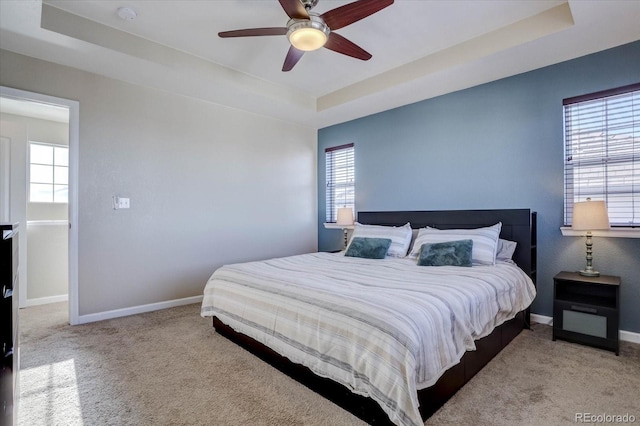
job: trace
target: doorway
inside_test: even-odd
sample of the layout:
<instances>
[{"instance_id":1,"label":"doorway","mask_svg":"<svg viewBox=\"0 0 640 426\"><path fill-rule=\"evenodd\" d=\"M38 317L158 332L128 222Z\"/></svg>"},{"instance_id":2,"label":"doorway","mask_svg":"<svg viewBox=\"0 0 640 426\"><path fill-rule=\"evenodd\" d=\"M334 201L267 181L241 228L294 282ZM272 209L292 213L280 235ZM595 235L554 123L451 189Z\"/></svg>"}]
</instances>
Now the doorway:
<instances>
[{"instance_id":1,"label":"doorway","mask_svg":"<svg viewBox=\"0 0 640 426\"><path fill-rule=\"evenodd\" d=\"M75 101L0 86L0 111L2 119L3 161L6 165L7 152L10 159L10 172L4 171L0 197L3 201L3 210L9 212L9 222L19 222L20 265L19 270L20 282L19 303L21 308L38 304L68 300L69 323L78 324L77 258L78 234L77 192L78 138L79 103ZM29 180L35 176L42 171L42 177ZM8 175L9 183L3 178Z\"/></svg>"}]
</instances>

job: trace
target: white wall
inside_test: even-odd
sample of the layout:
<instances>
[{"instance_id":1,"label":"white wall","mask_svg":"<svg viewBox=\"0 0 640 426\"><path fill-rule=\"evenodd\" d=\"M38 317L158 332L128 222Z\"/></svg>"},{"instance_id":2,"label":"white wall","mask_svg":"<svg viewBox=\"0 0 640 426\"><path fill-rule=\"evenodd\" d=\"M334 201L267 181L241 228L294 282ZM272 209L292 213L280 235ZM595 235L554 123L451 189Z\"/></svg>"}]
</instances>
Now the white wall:
<instances>
[{"instance_id":1,"label":"white wall","mask_svg":"<svg viewBox=\"0 0 640 426\"><path fill-rule=\"evenodd\" d=\"M26 305L28 306L34 303L49 303L60 300L60 296L66 296L68 292L69 277L68 272L68 226L63 223L53 223L48 221L43 223L29 221L26 228L27 234L27 275L28 279L26 289L23 282L21 291L26 291Z\"/></svg>"},{"instance_id":2,"label":"white wall","mask_svg":"<svg viewBox=\"0 0 640 426\"><path fill-rule=\"evenodd\" d=\"M0 85L80 101L79 186L79 315L86 315L199 295L212 271L223 264L314 251L317 246L316 213L316 133L313 129L126 83L0 50ZM131 210L113 210L111 198L114 194L131 198Z\"/></svg>"}]
</instances>

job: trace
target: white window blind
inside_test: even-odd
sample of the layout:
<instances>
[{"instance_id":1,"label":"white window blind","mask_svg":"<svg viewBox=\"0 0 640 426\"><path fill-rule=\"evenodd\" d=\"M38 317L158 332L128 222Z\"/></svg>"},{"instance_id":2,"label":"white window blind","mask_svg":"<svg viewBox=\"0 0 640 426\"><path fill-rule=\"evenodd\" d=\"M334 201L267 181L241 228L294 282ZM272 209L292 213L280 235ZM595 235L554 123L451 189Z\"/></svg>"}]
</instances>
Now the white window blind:
<instances>
[{"instance_id":1,"label":"white window blind","mask_svg":"<svg viewBox=\"0 0 640 426\"><path fill-rule=\"evenodd\" d=\"M565 152L565 225L570 226L572 222L574 202L584 201L589 197L593 200L605 200L611 225L629 227L640 226L640 83L619 88L564 100Z\"/></svg>"},{"instance_id":2,"label":"white window blind","mask_svg":"<svg viewBox=\"0 0 640 426\"><path fill-rule=\"evenodd\" d=\"M326 167L326 222L330 223L336 222L337 214L337 209L341 207L349 207L354 208L355 198L355 173L354 144L348 144L325 149Z\"/></svg>"}]
</instances>

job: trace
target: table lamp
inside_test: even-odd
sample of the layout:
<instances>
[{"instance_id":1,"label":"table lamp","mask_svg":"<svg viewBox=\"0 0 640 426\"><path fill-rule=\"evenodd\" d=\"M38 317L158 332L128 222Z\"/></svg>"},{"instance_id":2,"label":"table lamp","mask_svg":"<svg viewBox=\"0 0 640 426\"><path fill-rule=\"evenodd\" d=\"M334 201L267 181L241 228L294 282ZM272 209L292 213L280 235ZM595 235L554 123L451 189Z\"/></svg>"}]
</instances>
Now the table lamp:
<instances>
[{"instance_id":1,"label":"table lamp","mask_svg":"<svg viewBox=\"0 0 640 426\"><path fill-rule=\"evenodd\" d=\"M592 252L592 235L591 231L598 230L609 229L610 225L606 206L604 201L592 201L587 197L587 201L574 203L573 212L572 229L577 230L586 231L586 265L585 269L579 271L579 275L595 277L601 274L594 270L592 264L593 257Z\"/></svg>"}]
</instances>

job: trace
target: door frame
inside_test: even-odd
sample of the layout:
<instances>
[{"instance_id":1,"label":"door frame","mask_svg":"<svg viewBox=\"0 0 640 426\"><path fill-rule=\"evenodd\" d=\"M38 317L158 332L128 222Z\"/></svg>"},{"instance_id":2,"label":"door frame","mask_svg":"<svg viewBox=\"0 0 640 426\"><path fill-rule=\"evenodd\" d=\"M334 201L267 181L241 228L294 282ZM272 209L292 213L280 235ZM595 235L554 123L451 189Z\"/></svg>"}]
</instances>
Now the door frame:
<instances>
[{"instance_id":1,"label":"door frame","mask_svg":"<svg viewBox=\"0 0 640 426\"><path fill-rule=\"evenodd\" d=\"M78 324L79 311L78 292L78 237L79 233L78 220L78 175L79 153L79 102L72 100L1 86L0 87L0 96L10 98L65 107L69 109L69 189L68 212L69 227L68 234L68 273L69 277L68 290L69 321L72 326ZM21 228L26 232L26 222Z\"/></svg>"},{"instance_id":2,"label":"door frame","mask_svg":"<svg viewBox=\"0 0 640 426\"><path fill-rule=\"evenodd\" d=\"M0 191L4 190L6 194L10 194L11 158L10 139L0 136L0 175L2 178L0 181ZM10 214L10 208L11 202L10 198L7 199L0 195L0 221L8 221Z\"/></svg>"}]
</instances>

